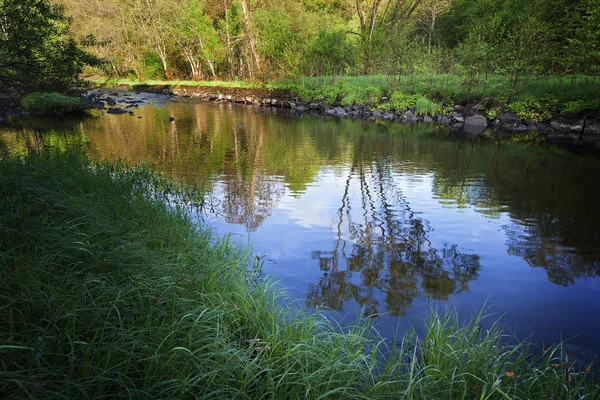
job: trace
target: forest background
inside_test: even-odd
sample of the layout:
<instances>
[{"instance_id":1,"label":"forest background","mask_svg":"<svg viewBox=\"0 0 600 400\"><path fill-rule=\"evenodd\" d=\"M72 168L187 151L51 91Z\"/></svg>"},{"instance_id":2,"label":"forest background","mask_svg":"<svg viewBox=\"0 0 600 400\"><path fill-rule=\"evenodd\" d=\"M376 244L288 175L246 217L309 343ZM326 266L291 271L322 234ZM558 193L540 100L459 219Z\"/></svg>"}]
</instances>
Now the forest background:
<instances>
[{"instance_id":1,"label":"forest background","mask_svg":"<svg viewBox=\"0 0 600 400\"><path fill-rule=\"evenodd\" d=\"M71 29L74 36L94 54L108 61L107 71L114 76L134 78L138 80L157 79L276 81L304 76L345 76L368 75L403 76L448 74L460 76L463 86L473 86L492 75L508 76L514 86L532 76L598 75L600 65L600 0L394 0L118 0L56 0L65 7L65 14L72 17Z\"/></svg>"},{"instance_id":2,"label":"forest background","mask_svg":"<svg viewBox=\"0 0 600 400\"><path fill-rule=\"evenodd\" d=\"M490 99L494 102L507 104L512 100L543 102L539 108L548 111L556 100L561 102L561 109L600 108L600 98L597 79L600 67L600 0L334 0L54 0L2 0L2 26L6 34L1 47L7 48L0 58L12 86L45 80L47 84L29 90L54 90L73 85L72 77L85 65L84 76L98 79L110 77L137 82L151 81L232 83L288 88L307 100L318 97L329 102L376 104L396 91L403 94L395 99L398 107L415 100L403 96L417 94L449 104L460 101ZM35 35L45 37L43 46L32 45ZM32 63L37 54L45 54L41 63ZM16 55L23 62L17 63L4 53ZM27 11L35 10L38 16L27 16ZM70 77L60 82L55 77Z\"/></svg>"}]
</instances>

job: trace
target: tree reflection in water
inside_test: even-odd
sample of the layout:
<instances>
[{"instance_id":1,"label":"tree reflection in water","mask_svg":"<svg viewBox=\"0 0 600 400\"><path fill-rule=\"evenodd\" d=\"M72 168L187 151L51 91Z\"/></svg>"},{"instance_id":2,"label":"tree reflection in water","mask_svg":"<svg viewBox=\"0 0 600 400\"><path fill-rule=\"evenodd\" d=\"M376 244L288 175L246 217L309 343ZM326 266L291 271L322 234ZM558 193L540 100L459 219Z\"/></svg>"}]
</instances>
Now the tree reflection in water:
<instances>
[{"instance_id":1,"label":"tree reflection in water","mask_svg":"<svg viewBox=\"0 0 600 400\"><path fill-rule=\"evenodd\" d=\"M318 262L323 274L318 283L309 285L307 300L309 306L323 305L336 310L343 310L345 302L352 299L364 308L366 315L375 315L384 311L395 316L403 315L415 298L430 298L446 300L452 294L468 290L468 282L477 278L480 267L479 256L475 254L464 254L454 245L446 245L442 248L435 248L430 239L432 228L427 220L419 217L396 186L391 168L376 160L370 166L355 160L348 173L340 206L337 212L337 222L334 226L335 238L332 251L314 250L311 256ZM385 306L381 304L377 292L385 292Z\"/></svg>"},{"instance_id":2,"label":"tree reflection in water","mask_svg":"<svg viewBox=\"0 0 600 400\"><path fill-rule=\"evenodd\" d=\"M122 116L70 121L23 120L23 125L0 128L0 150L22 155L47 149L81 149L94 159L126 159L131 163L147 162L155 169L181 182L202 186L211 199L211 215L254 231L270 217L282 198L289 196L300 199L324 171L342 171L345 187L336 217L331 245L314 251L324 276L310 288L307 302L342 309L345 301L354 299L372 312L385 311L398 314L417 297L445 298L467 288L468 282L479 274L479 258L452 245L432 245L431 224L444 231L444 218L428 221L413 210L398 190L398 175L415 176L424 173L431 177L431 193L445 209L470 209L494 221L504 220L505 246L502 252L524 259L530 266L544 269L550 282L565 286L574 285L578 279L600 277L600 243L598 207L600 203L600 168L596 158L585 158L537 147L528 148L489 143L483 140L460 141L443 138L444 132L425 125L387 127L365 121L307 118L227 104L169 104L160 106L144 106L135 111L141 119Z\"/></svg>"}]
</instances>

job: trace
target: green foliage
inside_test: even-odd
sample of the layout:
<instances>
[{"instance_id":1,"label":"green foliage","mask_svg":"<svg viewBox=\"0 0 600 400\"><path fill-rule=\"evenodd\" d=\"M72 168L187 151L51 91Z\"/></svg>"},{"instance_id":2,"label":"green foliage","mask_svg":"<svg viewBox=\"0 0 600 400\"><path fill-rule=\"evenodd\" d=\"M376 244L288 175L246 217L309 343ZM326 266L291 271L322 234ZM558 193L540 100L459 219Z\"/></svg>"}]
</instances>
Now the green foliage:
<instances>
[{"instance_id":1,"label":"green foliage","mask_svg":"<svg viewBox=\"0 0 600 400\"><path fill-rule=\"evenodd\" d=\"M78 112L82 112L84 109L83 105L80 99L75 97L63 95L55 92L51 92L47 93L30 93L22 98L21 103L23 109L32 112L46 114L60 114Z\"/></svg>"},{"instance_id":2,"label":"green foliage","mask_svg":"<svg viewBox=\"0 0 600 400\"><path fill-rule=\"evenodd\" d=\"M50 90L64 91L78 83L78 75L85 63L95 63L99 61L81 50L74 39L69 38L68 19L63 15L63 10L60 6L51 4L49 0L2 0L0 4L0 25L2 32L0 36L0 82L5 90L9 87L22 93L26 92Z\"/></svg>"},{"instance_id":3,"label":"green foliage","mask_svg":"<svg viewBox=\"0 0 600 400\"><path fill-rule=\"evenodd\" d=\"M587 100L589 101L581 100L576 101L570 101L565 103L561 111L564 112L573 112L573 113L592 110L600 110L600 100Z\"/></svg>"},{"instance_id":4,"label":"green foliage","mask_svg":"<svg viewBox=\"0 0 600 400\"><path fill-rule=\"evenodd\" d=\"M397 91L393 91L389 98L388 102L381 105L381 108L387 110L405 111L416 106L417 102L422 96L414 94L407 94L403 92Z\"/></svg>"},{"instance_id":5,"label":"green foliage","mask_svg":"<svg viewBox=\"0 0 600 400\"><path fill-rule=\"evenodd\" d=\"M508 104L508 109L516 114L523 119L532 119L538 121L538 122L548 120L560 110L560 104L558 100L552 96L544 96L540 98L528 98Z\"/></svg>"},{"instance_id":6,"label":"green foliage","mask_svg":"<svg viewBox=\"0 0 600 400\"><path fill-rule=\"evenodd\" d=\"M420 97L416 102L415 107L415 111L416 115L428 115L435 116L438 111L440 107L434 102L430 100L425 97Z\"/></svg>"},{"instance_id":7,"label":"green foliage","mask_svg":"<svg viewBox=\"0 0 600 400\"><path fill-rule=\"evenodd\" d=\"M258 10L255 14L255 21L260 30L264 43L260 48L260 52L264 60L270 64L270 68L274 77L281 78L297 76L298 60L300 44L301 39L297 30L293 28L292 23L288 17L275 8L266 8Z\"/></svg>"},{"instance_id":8,"label":"green foliage","mask_svg":"<svg viewBox=\"0 0 600 400\"><path fill-rule=\"evenodd\" d=\"M341 103L342 106L354 105L355 104L373 106L378 105L382 96L382 91L379 87L371 86L366 87L362 87L354 88L347 94L342 98Z\"/></svg>"},{"instance_id":9,"label":"green foliage","mask_svg":"<svg viewBox=\"0 0 600 400\"><path fill-rule=\"evenodd\" d=\"M485 111L485 115L488 120L495 120L497 115L499 111L499 108L495 108L493 107L491 108L483 110Z\"/></svg>"},{"instance_id":10,"label":"green foliage","mask_svg":"<svg viewBox=\"0 0 600 400\"><path fill-rule=\"evenodd\" d=\"M310 75L318 74L319 75L336 75L347 71L354 65L354 54L352 45L347 39L346 31L342 29L330 31L330 30L321 29L308 48L305 57L304 72Z\"/></svg>"},{"instance_id":11,"label":"green foliage","mask_svg":"<svg viewBox=\"0 0 600 400\"><path fill-rule=\"evenodd\" d=\"M328 87L324 87L317 93L316 97L319 99L324 101L329 104L333 104L339 100L343 95L344 93L342 88L334 86L330 86Z\"/></svg>"}]
</instances>

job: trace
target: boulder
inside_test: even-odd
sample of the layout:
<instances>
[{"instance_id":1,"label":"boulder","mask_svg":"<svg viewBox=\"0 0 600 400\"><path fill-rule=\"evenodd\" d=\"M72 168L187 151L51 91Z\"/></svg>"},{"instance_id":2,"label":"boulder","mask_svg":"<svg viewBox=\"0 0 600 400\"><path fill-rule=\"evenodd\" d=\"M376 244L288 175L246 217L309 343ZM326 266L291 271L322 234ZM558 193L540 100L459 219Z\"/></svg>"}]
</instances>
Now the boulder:
<instances>
[{"instance_id":1,"label":"boulder","mask_svg":"<svg viewBox=\"0 0 600 400\"><path fill-rule=\"evenodd\" d=\"M553 119L550 124L553 129L557 131L570 132L581 132L583 128L584 118L580 116L560 116Z\"/></svg>"},{"instance_id":2,"label":"boulder","mask_svg":"<svg viewBox=\"0 0 600 400\"><path fill-rule=\"evenodd\" d=\"M415 120L417 119L415 114L410 110L409 110L404 113L404 118L407 120L411 120L409 121Z\"/></svg>"},{"instance_id":3,"label":"boulder","mask_svg":"<svg viewBox=\"0 0 600 400\"><path fill-rule=\"evenodd\" d=\"M498 115L497 123L502 129L509 130L513 130L518 127L521 123L521 118L513 113L509 112Z\"/></svg>"},{"instance_id":4,"label":"boulder","mask_svg":"<svg viewBox=\"0 0 600 400\"><path fill-rule=\"evenodd\" d=\"M429 117L431 116L426 116L423 118L423 122L429 124L433 122L433 118Z\"/></svg>"},{"instance_id":5,"label":"boulder","mask_svg":"<svg viewBox=\"0 0 600 400\"><path fill-rule=\"evenodd\" d=\"M119 114L123 114L128 113L128 111L121 108L114 108L110 107L112 108L108 108L107 113L110 114L114 114L118 115Z\"/></svg>"},{"instance_id":6,"label":"boulder","mask_svg":"<svg viewBox=\"0 0 600 400\"><path fill-rule=\"evenodd\" d=\"M372 116L374 119L378 119L382 118L382 114L380 110L375 109L374 111L373 109Z\"/></svg>"},{"instance_id":7,"label":"boulder","mask_svg":"<svg viewBox=\"0 0 600 400\"><path fill-rule=\"evenodd\" d=\"M449 115L448 115L451 120L458 123L464 123L464 117L460 114L457 112L450 112Z\"/></svg>"},{"instance_id":8,"label":"boulder","mask_svg":"<svg viewBox=\"0 0 600 400\"><path fill-rule=\"evenodd\" d=\"M116 102L112 97L107 97L106 102L109 106L116 106L117 103Z\"/></svg>"},{"instance_id":9,"label":"boulder","mask_svg":"<svg viewBox=\"0 0 600 400\"><path fill-rule=\"evenodd\" d=\"M584 131L584 135L587 136L592 136L599 137L600 139L600 120L592 119L588 118L586 122L586 126Z\"/></svg>"},{"instance_id":10,"label":"boulder","mask_svg":"<svg viewBox=\"0 0 600 400\"><path fill-rule=\"evenodd\" d=\"M437 123L442 124L448 125L450 122L450 120L448 116L442 115L437 115L436 120Z\"/></svg>"},{"instance_id":11,"label":"boulder","mask_svg":"<svg viewBox=\"0 0 600 400\"><path fill-rule=\"evenodd\" d=\"M344 108L340 107L335 107L334 112L335 110L335 115L340 116L347 116L347 112Z\"/></svg>"},{"instance_id":12,"label":"boulder","mask_svg":"<svg viewBox=\"0 0 600 400\"><path fill-rule=\"evenodd\" d=\"M600 147L600 121L593 119L587 118L585 128L583 134L578 142L578 146L589 147L597 148Z\"/></svg>"},{"instance_id":13,"label":"boulder","mask_svg":"<svg viewBox=\"0 0 600 400\"><path fill-rule=\"evenodd\" d=\"M387 120L391 120L395 119L395 115L392 113L386 113L383 115L383 119Z\"/></svg>"},{"instance_id":14,"label":"boulder","mask_svg":"<svg viewBox=\"0 0 600 400\"><path fill-rule=\"evenodd\" d=\"M537 126L537 128L539 132L544 134L553 133L554 131L554 129L548 125L543 123L538 123Z\"/></svg>"},{"instance_id":15,"label":"boulder","mask_svg":"<svg viewBox=\"0 0 600 400\"><path fill-rule=\"evenodd\" d=\"M296 110L302 112L309 111L310 109L310 107L306 105L302 104L296 107Z\"/></svg>"},{"instance_id":16,"label":"boulder","mask_svg":"<svg viewBox=\"0 0 600 400\"><path fill-rule=\"evenodd\" d=\"M523 133L527 131L528 129L526 125L522 124L521 124L515 128L514 131L515 132L519 133Z\"/></svg>"},{"instance_id":17,"label":"boulder","mask_svg":"<svg viewBox=\"0 0 600 400\"><path fill-rule=\"evenodd\" d=\"M487 124L487 120L484 116L480 115L476 115L468 117L467 117L464 122L465 122L465 126L482 127L487 127L488 123Z\"/></svg>"},{"instance_id":18,"label":"boulder","mask_svg":"<svg viewBox=\"0 0 600 400\"><path fill-rule=\"evenodd\" d=\"M471 136L476 136L484 132L487 128L487 119L480 115L475 115L466 118L464 124L464 132Z\"/></svg>"}]
</instances>

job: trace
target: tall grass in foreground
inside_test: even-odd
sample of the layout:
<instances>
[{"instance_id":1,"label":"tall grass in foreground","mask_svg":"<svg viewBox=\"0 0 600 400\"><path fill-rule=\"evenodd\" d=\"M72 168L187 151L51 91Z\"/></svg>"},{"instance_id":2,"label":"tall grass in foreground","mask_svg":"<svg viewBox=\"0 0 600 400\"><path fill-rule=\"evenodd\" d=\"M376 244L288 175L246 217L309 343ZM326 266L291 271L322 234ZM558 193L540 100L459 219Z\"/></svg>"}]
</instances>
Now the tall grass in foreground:
<instances>
[{"instance_id":1,"label":"tall grass in foreground","mask_svg":"<svg viewBox=\"0 0 600 400\"><path fill-rule=\"evenodd\" d=\"M0 389L3 398L118 398L329 399L401 399L551 399L597 398L598 387L587 367L575 368L558 346L538 355L526 345L505 337L496 324L489 330L481 330L481 314L465 325L459 325L456 313L433 313L428 323L428 335L419 340L411 331L392 344L378 337L366 322L343 332L318 314L300 312L275 301L279 295L269 283L258 282L248 251L232 244L227 237L216 239L187 219L184 207L174 209L162 199L164 181L142 168L126 168L122 163L91 165L77 156L60 157L38 156L23 160L6 158L0 161Z\"/></svg>"}]
</instances>

